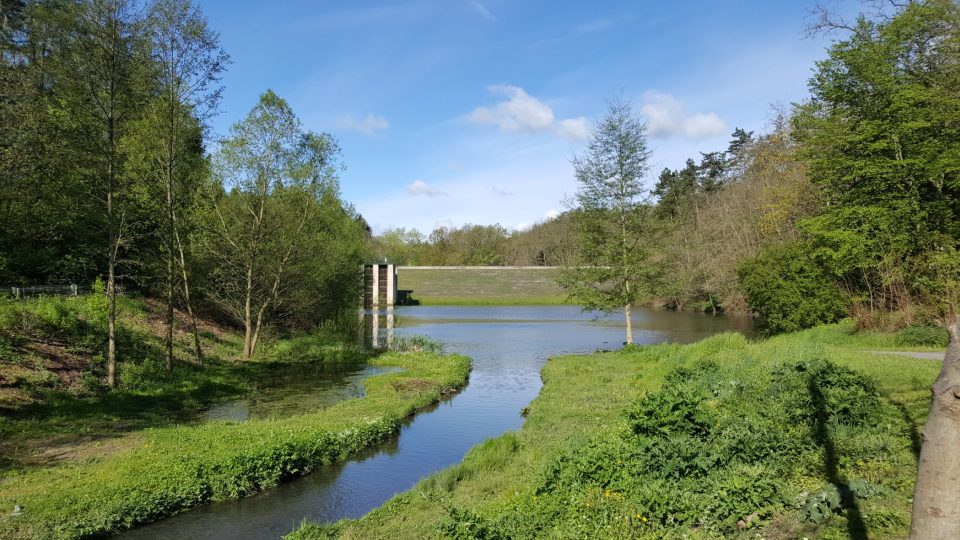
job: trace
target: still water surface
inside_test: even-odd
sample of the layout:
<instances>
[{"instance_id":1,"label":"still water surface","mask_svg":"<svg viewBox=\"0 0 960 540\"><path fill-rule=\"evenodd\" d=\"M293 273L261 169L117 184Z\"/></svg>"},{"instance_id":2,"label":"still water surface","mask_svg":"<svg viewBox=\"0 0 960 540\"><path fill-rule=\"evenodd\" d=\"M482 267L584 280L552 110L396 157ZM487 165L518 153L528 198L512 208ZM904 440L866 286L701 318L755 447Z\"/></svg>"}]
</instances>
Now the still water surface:
<instances>
[{"instance_id":1,"label":"still water surface","mask_svg":"<svg viewBox=\"0 0 960 540\"><path fill-rule=\"evenodd\" d=\"M312 474L248 498L200 507L120 535L125 538L261 539L279 537L295 529L303 519L323 522L360 517L431 473L461 461L467 449L485 440L522 426L521 410L535 398L542 384L538 373L549 356L620 348L624 333L623 323L614 316L597 318L572 306L448 307L415 306L396 309L396 336L425 335L444 343L449 352L462 353L474 359L469 384L460 394L416 416L397 437L344 463L320 468ZM634 338L637 343L690 342L724 331L751 332L750 319L638 308L634 315ZM305 403L316 399L304 394Z\"/></svg>"}]
</instances>

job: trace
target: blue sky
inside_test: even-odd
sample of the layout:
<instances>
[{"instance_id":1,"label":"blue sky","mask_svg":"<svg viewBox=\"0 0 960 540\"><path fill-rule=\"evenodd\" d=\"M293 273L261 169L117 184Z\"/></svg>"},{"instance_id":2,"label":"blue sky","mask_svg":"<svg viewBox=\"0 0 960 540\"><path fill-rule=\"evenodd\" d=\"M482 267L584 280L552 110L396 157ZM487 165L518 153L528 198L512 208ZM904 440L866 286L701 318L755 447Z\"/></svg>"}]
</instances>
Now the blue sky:
<instances>
[{"instance_id":1,"label":"blue sky","mask_svg":"<svg viewBox=\"0 0 960 540\"><path fill-rule=\"evenodd\" d=\"M246 114L267 87L287 99L308 129L332 133L342 146L341 192L378 232L390 227L416 227L426 234L438 225L501 224L509 229L526 227L564 210L564 199L577 191L569 158L582 150L592 122L604 112L608 98L622 95L647 116L653 155L650 183L663 166L676 167L699 152L724 148L735 126L762 132L772 116L772 106L803 100L813 63L824 56L827 40L802 37L810 1L571 2L504 0L416 0L380 2L201 0L200 4L233 61L223 80L225 88L220 114L211 121L215 132L222 135Z\"/></svg>"}]
</instances>

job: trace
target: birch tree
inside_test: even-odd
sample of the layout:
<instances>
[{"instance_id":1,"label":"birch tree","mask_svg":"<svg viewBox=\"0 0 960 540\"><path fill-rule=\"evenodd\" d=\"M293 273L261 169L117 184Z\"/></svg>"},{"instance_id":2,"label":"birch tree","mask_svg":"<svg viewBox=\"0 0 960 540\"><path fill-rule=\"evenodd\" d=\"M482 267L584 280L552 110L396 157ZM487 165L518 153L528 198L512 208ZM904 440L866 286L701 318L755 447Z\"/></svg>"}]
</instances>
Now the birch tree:
<instances>
[{"instance_id":1,"label":"birch tree","mask_svg":"<svg viewBox=\"0 0 960 540\"><path fill-rule=\"evenodd\" d=\"M648 148L645 123L626 101L619 99L611 102L605 116L596 123L585 154L575 157L572 162L579 185L574 201L577 211L573 213L580 259L580 264L564 267L559 282L583 308L607 312L622 309L626 326L626 343L633 343L631 307L649 291L650 275L648 255L643 242L649 208L645 201L643 178L647 175L651 153Z\"/></svg>"}]
</instances>

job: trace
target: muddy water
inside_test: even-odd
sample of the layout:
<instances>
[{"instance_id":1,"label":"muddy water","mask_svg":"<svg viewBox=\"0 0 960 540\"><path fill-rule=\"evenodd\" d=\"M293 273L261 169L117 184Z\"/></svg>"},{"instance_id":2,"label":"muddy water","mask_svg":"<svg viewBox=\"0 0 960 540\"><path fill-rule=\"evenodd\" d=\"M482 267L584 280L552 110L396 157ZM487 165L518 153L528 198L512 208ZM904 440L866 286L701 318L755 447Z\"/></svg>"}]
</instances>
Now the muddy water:
<instances>
[{"instance_id":1,"label":"muddy water","mask_svg":"<svg viewBox=\"0 0 960 540\"><path fill-rule=\"evenodd\" d=\"M414 418L396 438L345 463L320 469L312 474L249 498L204 506L121 535L126 538L184 538L249 539L277 538L295 529L303 519L323 522L359 517L431 473L459 462L470 447L522 425L521 411L538 394L542 384L538 373L548 357L562 354L585 353L621 347L624 330L622 322L615 317L596 318L571 306L451 307L418 306L396 309L396 336L425 335L445 343L449 351L471 356L474 363L469 385L459 395ZM637 343L692 342L722 331L751 332L750 319L647 309L639 309L634 316L634 336Z\"/></svg>"}]
</instances>

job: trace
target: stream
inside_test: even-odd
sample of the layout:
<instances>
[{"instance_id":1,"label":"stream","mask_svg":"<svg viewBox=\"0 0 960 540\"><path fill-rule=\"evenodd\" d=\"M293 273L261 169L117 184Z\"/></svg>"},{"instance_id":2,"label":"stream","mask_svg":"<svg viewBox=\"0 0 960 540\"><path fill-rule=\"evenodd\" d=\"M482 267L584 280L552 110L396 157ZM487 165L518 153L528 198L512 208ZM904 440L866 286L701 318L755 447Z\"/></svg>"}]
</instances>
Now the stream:
<instances>
[{"instance_id":1,"label":"stream","mask_svg":"<svg viewBox=\"0 0 960 540\"><path fill-rule=\"evenodd\" d=\"M126 539L250 539L279 538L296 528L305 519L322 522L360 517L426 476L460 461L471 446L522 426L521 410L535 398L542 386L539 371L550 356L620 349L624 334L623 322L616 315L598 318L573 306L414 306L395 309L397 325L391 332L395 336L425 335L444 344L447 351L461 353L474 359L469 385L456 396L416 415L401 431L398 436L343 463L319 468L309 475L248 498L205 505L118 535ZM750 334L752 321L746 318L638 308L633 317L635 342L645 344L664 342L689 343L720 332L735 331ZM286 407L292 401L304 411L333 399L351 398L370 368L361 367L340 378L349 382L333 385L336 395L322 385L285 392ZM256 404L238 404L217 413L221 419L250 415Z\"/></svg>"}]
</instances>

